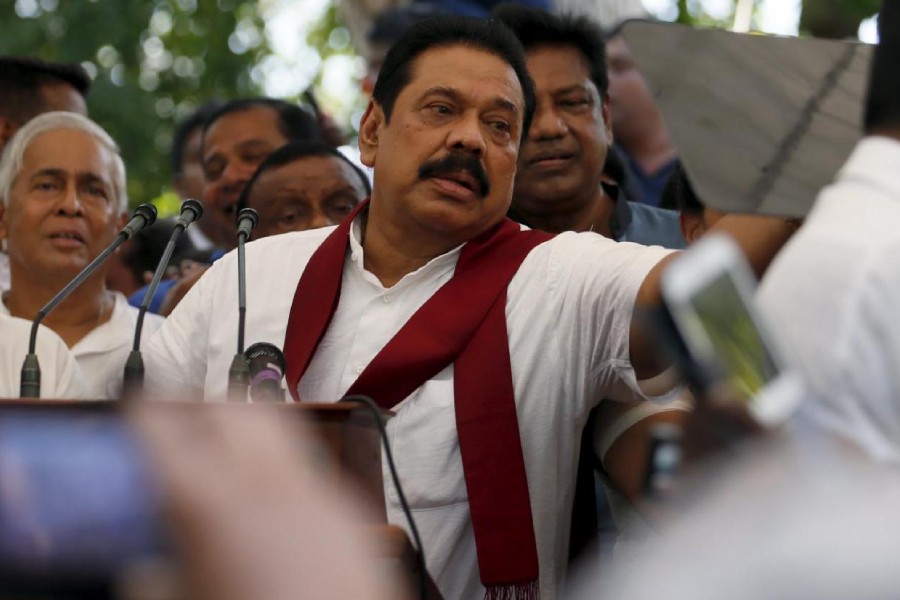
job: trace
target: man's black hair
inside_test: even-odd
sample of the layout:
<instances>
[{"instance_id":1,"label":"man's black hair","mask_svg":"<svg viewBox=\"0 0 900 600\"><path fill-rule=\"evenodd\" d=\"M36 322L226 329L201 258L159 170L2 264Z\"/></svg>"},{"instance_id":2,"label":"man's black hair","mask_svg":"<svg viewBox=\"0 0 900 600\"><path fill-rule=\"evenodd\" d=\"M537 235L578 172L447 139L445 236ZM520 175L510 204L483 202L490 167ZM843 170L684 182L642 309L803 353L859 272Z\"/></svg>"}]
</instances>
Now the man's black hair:
<instances>
[{"instance_id":1,"label":"man's black hair","mask_svg":"<svg viewBox=\"0 0 900 600\"><path fill-rule=\"evenodd\" d=\"M660 207L679 211L690 214L702 214L705 207L696 194L684 168L679 161L675 165L672 172L668 178L661 194Z\"/></svg>"},{"instance_id":2,"label":"man's black hair","mask_svg":"<svg viewBox=\"0 0 900 600\"><path fill-rule=\"evenodd\" d=\"M203 133L204 137L213 123L222 117L229 114L248 110L253 108L264 107L274 110L278 116L278 129L290 142L310 140L315 141L322 141L317 120L310 112L299 106L285 101L266 97L251 97L232 100L226 103L210 115L203 126Z\"/></svg>"},{"instance_id":3,"label":"man's black hair","mask_svg":"<svg viewBox=\"0 0 900 600\"><path fill-rule=\"evenodd\" d=\"M173 138L171 150L171 165L173 178L179 176L182 172L185 148L188 140L194 132L200 130L211 115L223 105L222 101L214 100L201 106L192 114L177 125L173 134Z\"/></svg>"},{"instance_id":4,"label":"man's black hair","mask_svg":"<svg viewBox=\"0 0 900 600\"><path fill-rule=\"evenodd\" d=\"M497 7L493 12L493 17L500 20L514 32L527 51L540 46L558 46L571 47L578 50L588 62L591 78L602 97L606 97L609 85L606 62L606 52L603 33L599 26L584 16L566 15L555 15L538 9L515 4L506 3Z\"/></svg>"},{"instance_id":5,"label":"man's black hair","mask_svg":"<svg viewBox=\"0 0 900 600\"><path fill-rule=\"evenodd\" d=\"M46 85L57 84L68 84L84 97L90 89L91 81L87 73L81 65L72 63L51 63L32 56L0 56L0 114L19 124L26 122L44 110L41 88Z\"/></svg>"},{"instance_id":6,"label":"man's black hair","mask_svg":"<svg viewBox=\"0 0 900 600\"><path fill-rule=\"evenodd\" d=\"M900 3L895 0L884 0L878 19L879 44L875 49L871 64L870 77L864 116L864 129L868 133L881 129L900 129Z\"/></svg>"},{"instance_id":7,"label":"man's black hair","mask_svg":"<svg viewBox=\"0 0 900 600\"><path fill-rule=\"evenodd\" d=\"M421 21L437 15L448 14L439 5L428 2L415 2L409 5L388 8L380 12L375 18L372 26L368 34L368 40L372 43L384 43L390 45L394 43L413 25Z\"/></svg>"},{"instance_id":8,"label":"man's black hair","mask_svg":"<svg viewBox=\"0 0 900 600\"><path fill-rule=\"evenodd\" d=\"M524 49L513 33L505 25L494 19L481 19L451 15L444 15L424 20L412 25L388 52L375 85L372 96L384 112L385 118L389 122L396 99L412 78L412 64L424 52L436 48L460 45L484 51L502 59L512 67L521 85L525 102L521 140L526 138L535 109L535 91L525 63Z\"/></svg>"},{"instance_id":9,"label":"man's black hair","mask_svg":"<svg viewBox=\"0 0 900 600\"><path fill-rule=\"evenodd\" d=\"M250 192L258 178L266 171L286 165L305 158L314 157L335 157L350 165L362 184L367 197L371 195L371 185L367 176L361 169L338 150L322 142L305 141L290 143L280 148L268 156L259 166L244 188L238 201L238 210L246 207L249 199Z\"/></svg>"}]
</instances>

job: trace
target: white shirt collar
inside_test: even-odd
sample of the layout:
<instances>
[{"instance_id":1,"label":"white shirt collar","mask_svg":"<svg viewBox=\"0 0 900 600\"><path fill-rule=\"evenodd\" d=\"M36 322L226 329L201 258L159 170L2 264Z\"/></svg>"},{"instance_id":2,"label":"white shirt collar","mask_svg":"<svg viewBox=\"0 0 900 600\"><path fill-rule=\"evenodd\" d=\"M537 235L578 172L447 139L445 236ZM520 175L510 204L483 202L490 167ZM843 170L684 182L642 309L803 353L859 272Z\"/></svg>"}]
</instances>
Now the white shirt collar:
<instances>
[{"instance_id":1,"label":"white shirt collar","mask_svg":"<svg viewBox=\"0 0 900 600\"><path fill-rule=\"evenodd\" d=\"M424 277L428 277L447 269L454 270L462 249L465 244L461 244L447 252L432 259L427 263L415 271L404 276L392 289L399 290ZM351 268L355 268L364 278L383 289L382 285L375 275L364 269L364 250L361 242L362 236L362 213L355 218L350 230L349 239Z\"/></svg>"}]
</instances>

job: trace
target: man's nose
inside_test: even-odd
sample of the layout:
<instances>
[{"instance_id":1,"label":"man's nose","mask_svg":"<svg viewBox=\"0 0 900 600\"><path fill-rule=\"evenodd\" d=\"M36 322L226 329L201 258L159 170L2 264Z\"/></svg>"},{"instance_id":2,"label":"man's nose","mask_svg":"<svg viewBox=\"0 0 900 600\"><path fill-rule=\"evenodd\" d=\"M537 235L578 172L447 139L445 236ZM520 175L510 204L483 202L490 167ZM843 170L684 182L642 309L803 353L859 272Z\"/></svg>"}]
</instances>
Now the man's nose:
<instances>
[{"instance_id":1,"label":"man's nose","mask_svg":"<svg viewBox=\"0 0 900 600\"><path fill-rule=\"evenodd\" d=\"M74 182L68 182L58 204L57 209L60 214L71 215L79 215L83 214L83 207L77 187Z\"/></svg>"},{"instance_id":2,"label":"man's nose","mask_svg":"<svg viewBox=\"0 0 900 600\"><path fill-rule=\"evenodd\" d=\"M483 155L486 149L483 125L479 116L474 112L463 114L461 118L457 120L450 132L447 139L448 148L460 150L466 150L479 157Z\"/></svg>"},{"instance_id":3,"label":"man's nose","mask_svg":"<svg viewBox=\"0 0 900 600\"><path fill-rule=\"evenodd\" d=\"M313 229L326 227L338 224L331 220L324 210L318 209L314 209L312 212L311 217L308 223L309 225L309 229Z\"/></svg>"},{"instance_id":4,"label":"man's nose","mask_svg":"<svg viewBox=\"0 0 900 600\"><path fill-rule=\"evenodd\" d=\"M557 139L562 137L567 133L568 129L564 120L558 112L551 107L538 107L538 110L535 112L529 132L529 138L534 141L550 139Z\"/></svg>"},{"instance_id":5,"label":"man's nose","mask_svg":"<svg viewBox=\"0 0 900 600\"><path fill-rule=\"evenodd\" d=\"M233 161L228 164L222 174L221 180L223 185L228 186L237 186L242 189L245 184L249 181L255 171L255 166L244 163L240 161Z\"/></svg>"}]
</instances>

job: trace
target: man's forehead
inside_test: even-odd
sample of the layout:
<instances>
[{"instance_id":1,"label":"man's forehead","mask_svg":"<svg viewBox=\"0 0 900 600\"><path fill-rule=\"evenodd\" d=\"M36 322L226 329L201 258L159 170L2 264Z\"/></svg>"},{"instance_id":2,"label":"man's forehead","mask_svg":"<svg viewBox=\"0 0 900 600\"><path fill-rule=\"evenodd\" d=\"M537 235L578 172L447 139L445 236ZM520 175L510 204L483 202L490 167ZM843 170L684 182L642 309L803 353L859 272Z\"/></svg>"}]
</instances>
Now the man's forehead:
<instances>
[{"instance_id":1,"label":"man's forehead","mask_svg":"<svg viewBox=\"0 0 900 600\"><path fill-rule=\"evenodd\" d=\"M578 48L570 45L555 44L537 46L528 50L526 54L526 62L538 92L548 91L555 92L566 90L571 87L578 87L596 90L596 86L593 81L589 61Z\"/></svg>"},{"instance_id":2,"label":"man's forehead","mask_svg":"<svg viewBox=\"0 0 900 600\"><path fill-rule=\"evenodd\" d=\"M280 178L313 179L321 181L328 181L353 183L358 178L355 174L352 167L345 161L338 157L330 155L309 155L299 157L289 162L270 169L259 177L268 179L274 175Z\"/></svg>"},{"instance_id":3,"label":"man's forehead","mask_svg":"<svg viewBox=\"0 0 900 600\"><path fill-rule=\"evenodd\" d=\"M222 115L207 127L201 138L201 151L205 153L210 151L214 145L248 142L255 140L265 141L274 136L285 139L279 127L279 117L275 109L267 106L251 106L246 108Z\"/></svg>"},{"instance_id":4,"label":"man's forehead","mask_svg":"<svg viewBox=\"0 0 900 600\"><path fill-rule=\"evenodd\" d=\"M630 57L630 52L624 39L620 34L608 40L606 44L606 50L608 58Z\"/></svg>"},{"instance_id":5,"label":"man's forehead","mask_svg":"<svg viewBox=\"0 0 900 600\"><path fill-rule=\"evenodd\" d=\"M410 87L415 87L420 95L430 89L443 87L449 89L477 80L495 79L508 84L504 91L508 96L508 100L515 101L520 107L525 103L521 83L512 65L500 56L488 50L461 43L439 46L428 49L415 58L411 65ZM452 63L452 68L433 68L437 63ZM471 56L476 53L483 56L475 58Z\"/></svg>"},{"instance_id":6,"label":"man's forehead","mask_svg":"<svg viewBox=\"0 0 900 600\"><path fill-rule=\"evenodd\" d=\"M78 130L61 128L44 132L32 139L23 154L23 169L36 170L53 170L84 173L91 173L105 180L109 180L113 167L114 153L90 133ZM73 142L78 143L77 147L72 146Z\"/></svg>"}]
</instances>

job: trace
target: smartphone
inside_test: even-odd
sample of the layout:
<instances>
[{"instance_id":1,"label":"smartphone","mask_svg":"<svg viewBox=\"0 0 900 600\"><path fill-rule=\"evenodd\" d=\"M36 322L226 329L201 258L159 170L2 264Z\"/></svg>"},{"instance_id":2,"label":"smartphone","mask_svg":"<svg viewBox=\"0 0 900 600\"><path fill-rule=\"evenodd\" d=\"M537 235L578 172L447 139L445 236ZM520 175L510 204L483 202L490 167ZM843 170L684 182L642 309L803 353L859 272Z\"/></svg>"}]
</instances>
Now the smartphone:
<instances>
[{"instance_id":1,"label":"smartphone","mask_svg":"<svg viewBox=\"0 0 900 600\"><path fill-rule=\"evenodd\" d=\"M686 356L695 383L705 392L725 386L729 396L743 403L754 418L764 426L775 426L791 417L801 400L803 387L800 378L786 366L773 338L768 333L752 302L756 279L735 241L726 236L713 234L705 237L679 257L664 271L661 282L663 299Z\"/></svg>"},{"instance_id":2,"label":"smartphone","mask_svg":"<svg viewBox=\"0 0 900 600\"><path fill-rule=\"evenodd\" d=\"M160 493L131 429L111 403L86 405L0 405L0 588L3 596L44 594L48 597L111 597L121 575L137 564L163 560L171 555L160 509Z\"/></svg>"}]
</instances>

